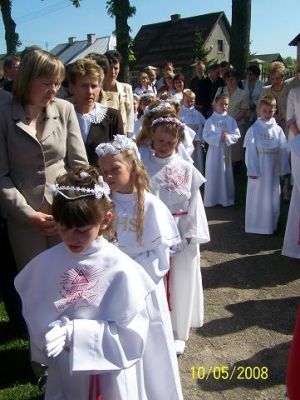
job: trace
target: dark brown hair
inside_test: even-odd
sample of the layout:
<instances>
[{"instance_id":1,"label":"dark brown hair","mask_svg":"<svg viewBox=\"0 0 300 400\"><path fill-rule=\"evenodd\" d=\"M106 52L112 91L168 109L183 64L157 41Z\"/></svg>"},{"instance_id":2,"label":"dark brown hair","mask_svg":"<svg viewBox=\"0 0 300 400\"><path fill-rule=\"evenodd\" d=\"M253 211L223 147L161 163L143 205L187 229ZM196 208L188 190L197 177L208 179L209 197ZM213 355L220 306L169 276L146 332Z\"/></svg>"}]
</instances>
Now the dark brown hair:
<instances>
[{"instance_id":1,"label":"dark brown hair","mask_svg":"<svg viewBox=\"0 0 300 400\"><path fill-rule=\"evenodd\" d=\"M68 199L59 193L54 196L52 207L52 213L55 220L67 228L80 227L97 224L102 218L106 212L111 211L113 212L113 206L111 201L104 196L98 200L94 195L78 198L78 191L70 189L62 189L63 193L72 199ZM74 167L67 173L57 178L56 183L60 186L73 186L88 189L94 189L94 185L98 183L98 179L100 175L96 168L88 165L79 165ZM114 237L114 228L112 222L110 226L107 230L105 236ZM81 175L82 172L86 173Z\"/></svg>"}]
</instances>

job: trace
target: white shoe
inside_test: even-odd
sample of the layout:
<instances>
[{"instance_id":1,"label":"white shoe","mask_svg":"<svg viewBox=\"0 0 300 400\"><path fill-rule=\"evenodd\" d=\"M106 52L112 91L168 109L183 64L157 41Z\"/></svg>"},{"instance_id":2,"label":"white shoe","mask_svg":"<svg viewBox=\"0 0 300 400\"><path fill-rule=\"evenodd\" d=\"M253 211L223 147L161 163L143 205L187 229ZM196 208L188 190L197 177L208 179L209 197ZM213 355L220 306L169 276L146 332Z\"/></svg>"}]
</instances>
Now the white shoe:
<instances>
[{"instance_id":1,"label":"white shoe","mask_svg":"<svg viewBox=\"0 0 300 400\"><path fill-rule=\"evenodd\" d=\"M185 349L185 341L179 340L175 340L175 344L176 354L179 355L183 354Z\"/></svg>"}]
</instances>

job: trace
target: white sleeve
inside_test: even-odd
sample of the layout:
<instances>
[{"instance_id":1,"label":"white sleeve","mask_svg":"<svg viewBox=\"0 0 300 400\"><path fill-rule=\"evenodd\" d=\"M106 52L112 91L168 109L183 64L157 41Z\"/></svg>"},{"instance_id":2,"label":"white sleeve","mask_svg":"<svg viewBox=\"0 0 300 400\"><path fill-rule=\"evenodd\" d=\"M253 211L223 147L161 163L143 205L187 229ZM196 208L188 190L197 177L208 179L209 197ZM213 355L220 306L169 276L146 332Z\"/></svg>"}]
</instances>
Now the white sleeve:
<instances>
[{"instance_id":1,"label":"white sleeve","mask_svg":"<svg viewBox=\"0 0 300 400\"><path fill-rule=\"evenodd\" d=\"M256 146L253 133L253 129L250 127L247 132L245 138L244 143L244 147L246 147L245 157L245 161L247 169L247 176L260 176L259 163L258 159L258 155Z\"/></svg>"},{"instance_id":2,"label":"white sleeve","mask_svg":"<svg viewBox=\"0 0 300 400\"><path fill-rule=\"evenodd\" d=\"M89 373L114 371L128 368L136 363L142 357L147 337L149 325L149 317L145 308L135 315L129 320L121 322L99 321L95 320L77 319L74 320L73 342L71 348L70 358L71 362L70 367L72 372L79 371Z\"/></svg>"},{"instance_id":3,"label":"white sleeve","mask_svg":"<svg viewBox=\"0 0 300 400\"><path fill-rule=\"evenodd\" d=\"M145 270L151 278L156 284L160 281L169 270L170 264L169 266L170 260L170 248L166 243L162 243L151 250L142 253L133 258L134 260L141 265L142 265Z\"/></svg>"},{"instance_id":4,"label":"white sleeve","mask_svg":"<svg viewBox=\"0 0 300 400\"><path fill-rule=\"evenodd\" d=\"M287 102L287 122L291 122L295 120L295 91L292 89L291 89L288 95Z\"/></svg>"},{"instance_id":5,"label":"white sleeve","mask_svg":"<svg viewBox=\"0 0 300 400\"><path fill-rule=\"evenodd\" d=\"M280 161L280 175L285 175L290 173L289 154L287 147L287 144L286 137L282 129L280 129L279 139L280 143L279 153Z\"/></svg>"},{"instance_id":6,"label":"white sleeve","mask_svg":"<svg viewBox=\"0 0 300 400\"><path fill-rule=\"evenodd\" d=\"M240 138L241 137L240 132L235 119L232 118L231 120L230 127L230 132L227 133L229 133L227 136L226 141L226 145L229 146L230 146L236 143Z\"/></svg>"},{"instance_id":7,"label":"white sleeve","mask_svg":"<svg viewBox=\"0 0 300 400\"><path fill-rule=\"evenodd\" d=\"M216 129L212 122L213 121L209 118L206 122L204 126L203 133L203 138L208 144L219 147L221 140L221 134L220 132L216 132Z\"/></svg>"},{"instance_id":8,"label":"white sleeve","mask_svg":"<svg viewBox=\"0 0 300 400\"><path fill-rule=\"evenodd\" d=\"M191 238L193 243L205 243L210 241L209 229L206 215L201 195L199 190L195 190L192 194L191 198L189 202L188 213L186 220L185 235L186 238Z\"/></svg>"}]
</instances>

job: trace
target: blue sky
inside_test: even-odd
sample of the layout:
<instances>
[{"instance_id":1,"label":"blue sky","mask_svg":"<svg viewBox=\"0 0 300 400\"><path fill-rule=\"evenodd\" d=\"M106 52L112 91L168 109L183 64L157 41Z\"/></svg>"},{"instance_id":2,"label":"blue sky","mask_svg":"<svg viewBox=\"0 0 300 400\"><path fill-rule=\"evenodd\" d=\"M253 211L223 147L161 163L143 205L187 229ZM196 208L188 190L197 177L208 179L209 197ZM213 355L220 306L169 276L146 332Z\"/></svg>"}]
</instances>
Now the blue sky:
<instances>
[{"instance_id":1,"label":"blue sky","mask_svg":"<svg viewBox=\"0 0 300 400\"><path fill-rule=\"evenodd\" d=\"M69 0L12 0L12 14L17 24L17 31L22 42L21 50L25 47L35 44L45 49L50 50L58 44L67 42L69 36L76 36L78 40L86 39L86 33L95 33L97 37L110 35L114 29L114 20L107 15L105 6L106 0L82 0L80 9L75 8ZM272 0L252 0L251 47L251 52L258 54L279 52L284 57L290 56L296 59L296 47L287 46L289 42L300 33L299 19L300 9L300 0L290 0L285 3ZM131 4L137 7L136 15L128 21L132 29L131 33L133 37L142 25L168 20L171 14L180 14L183 18L223 10L231 23L231 0L210 0L206 1L194 0L131 0ZM6 53L3 22L1 18L0 23L0 53Z\"/></svg>"}]
</instances>

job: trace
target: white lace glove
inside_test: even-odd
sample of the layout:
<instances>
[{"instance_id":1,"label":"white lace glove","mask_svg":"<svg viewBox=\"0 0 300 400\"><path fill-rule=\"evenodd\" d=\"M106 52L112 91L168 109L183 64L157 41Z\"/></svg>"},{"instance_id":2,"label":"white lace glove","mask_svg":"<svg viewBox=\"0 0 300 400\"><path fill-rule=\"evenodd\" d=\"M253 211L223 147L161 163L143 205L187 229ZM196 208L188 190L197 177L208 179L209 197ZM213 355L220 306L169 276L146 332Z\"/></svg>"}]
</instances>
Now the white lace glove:
<instances>
[{"instance_id":1,"label":"white lace glove","mask_svg":"<svg viewBox=\"0 0 300 400\"><path fill-rule=\"evenodd\" d=\"M185 248L188 244L187 240L184 237L180 242L175 245L172 245L170 248L170 256L172 256L179 253L185 249Z\"/></svg>"},{"instance_id":2,"label":"white lace glove","mask_svg":"<svg viewBox=\"0 0 300 400\"><path fill-rule=\"evenodd\" d=\"M45 336L45 351L48 357L56 357L71 343L73 335L73 323L68 317L62 316L61 320L57 320L48 325L50 329Z\"/></svg>"}]
</instances>

